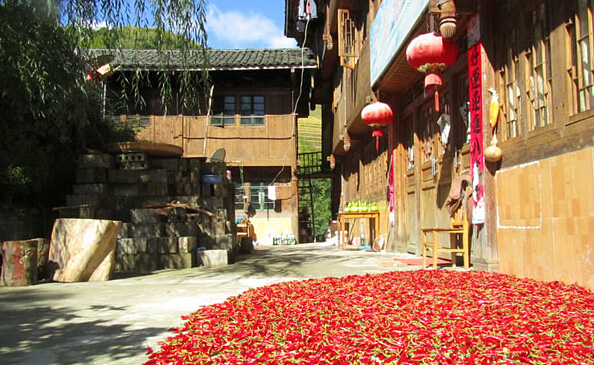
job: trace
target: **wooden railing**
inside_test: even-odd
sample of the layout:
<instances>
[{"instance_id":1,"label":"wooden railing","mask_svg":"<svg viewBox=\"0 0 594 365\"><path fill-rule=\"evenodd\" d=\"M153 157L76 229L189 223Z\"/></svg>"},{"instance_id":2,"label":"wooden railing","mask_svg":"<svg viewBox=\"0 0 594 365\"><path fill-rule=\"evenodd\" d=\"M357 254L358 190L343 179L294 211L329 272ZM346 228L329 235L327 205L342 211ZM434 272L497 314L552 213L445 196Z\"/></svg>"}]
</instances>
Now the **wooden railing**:
<instances>
[{"instance_id":1,"label":"wooden railing","mask_svg":"<svg viewBox=\"0 0 594 365\"><path fill-rule=\"evenodd\" d=\"M298 154L299 168L298 173L302 175L310 175L323 172L322 152L302 153Z\"/></svg>"}]
</instances>

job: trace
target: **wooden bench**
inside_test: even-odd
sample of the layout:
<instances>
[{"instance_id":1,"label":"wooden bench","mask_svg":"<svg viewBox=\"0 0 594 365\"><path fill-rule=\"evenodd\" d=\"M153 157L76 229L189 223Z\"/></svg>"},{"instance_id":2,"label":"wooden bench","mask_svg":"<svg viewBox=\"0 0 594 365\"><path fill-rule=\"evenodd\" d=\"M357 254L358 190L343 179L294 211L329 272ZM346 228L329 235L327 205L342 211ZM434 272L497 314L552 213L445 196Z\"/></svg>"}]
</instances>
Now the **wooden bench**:
<instances>
[{"instance_id":1,"label":"wooden bench","mask_svg":"<svg viewBox=\"0 0 594 365\"><path fill-rule=\"evenodd\" d=\"M464 190L464 194L461 195L462 202L454 212L450 220L450 227L436 228L422 228L422 251L423 259L422 264L425 269L426 265L427 251L430 250L433 258L433 269L437 268L438 257L440 252L447 252L451 253L452 262L452 266L456 268L456 257L462 254L464 262L464 267L469 269L469 224L467 210L466 208L470 201L469 199L472 189L467 186ZM439 244L439 240L440 236L448 236L450 239L450 247L444 247Z\"/></svg>"}]
</instances>

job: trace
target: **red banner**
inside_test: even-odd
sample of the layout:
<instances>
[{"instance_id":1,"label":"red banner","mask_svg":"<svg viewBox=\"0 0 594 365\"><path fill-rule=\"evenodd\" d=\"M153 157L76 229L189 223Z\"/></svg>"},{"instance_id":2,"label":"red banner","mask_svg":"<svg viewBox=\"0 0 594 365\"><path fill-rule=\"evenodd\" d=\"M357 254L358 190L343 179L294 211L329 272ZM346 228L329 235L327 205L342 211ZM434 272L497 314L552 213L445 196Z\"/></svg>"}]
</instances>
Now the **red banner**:
<instances>
[{"instance_id":1,"label":"red banner","mask_svg":"<svg viewBox=\"0 0 594 365\"><path fill-rule=\"evenodd\" d=\"M483 137L483 108L481 56L481 42L479 41L470 47L468 53L470 121L470 149L471 175L473 183L473 213L472 224L483 224L485 215L484 208L484 190L481 181L481 176L484 170Z\"/></svg>"}]
</instances>

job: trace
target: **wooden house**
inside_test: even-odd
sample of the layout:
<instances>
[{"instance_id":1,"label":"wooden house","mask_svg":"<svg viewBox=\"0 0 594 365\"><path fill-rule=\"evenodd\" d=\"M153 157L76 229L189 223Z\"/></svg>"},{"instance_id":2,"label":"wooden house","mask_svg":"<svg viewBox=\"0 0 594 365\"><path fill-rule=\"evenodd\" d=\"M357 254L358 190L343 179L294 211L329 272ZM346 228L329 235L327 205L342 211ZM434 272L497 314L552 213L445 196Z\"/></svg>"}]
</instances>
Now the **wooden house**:
<instances>
[{"instance_id":1,"label":"wooden house","mask_svg":"<svg viewBox=\"0 0 594 365\"><path fill-rule=\"evenodd\" d=\"M387 235L390 250L421 253L421 228L448 225L449 218L445 205L452 181L458 176L469 175L473 187L471 242L471 263L474 269L493 271L544 280L558 280L594 288L594 40L593 23L594 3L590 0L499 0L314 0L304 1L286 0L287 18L285 33L314 50L320 59L312 90L313 102L323 105L324 140L328 154L337 161L335 170L341 181L335 193L335 214L339 214L349 201L369 201L378 204L380 212L379 233ZM436 90L424 87L427 68L419 70L410 63L407 53L410 43L428 32L456 43L458 54L453 63L443 62L441 83ZM372 130L361 118L361 110L375 99L390 105L394 113L393 121L385 129L377 150L371 135ZM314 1L314 8L300 5Z\"/></svg>"},{"instance_id":2,"label":"wooden house","mask_svg":"<svg viewBox=\"0 0 594 365\"><path fill-rule=\"evenodd\" d=\"M217 151L216 156L224 155L228 176L236 185L236 216L238 220L247 220L249 205L255 215L250 218L254 237L259 243L266 244L281 236L298 237L297 156L297 118L308 115L310 74L317 66L313 54L307 49L265 49L219 50L191 51L186 58L178 51L134 50L114 50L112 64L118 71L106 81L107 96L121 96L131 91L120 81L141 76L146 82L141 84L140 92L145 100L140 105L129 98L127 108L121 110L122 118L141 127L135 138L139 140L171 144L182 148L182 158L209 158ZM183 84L178 76L184 70L195 71L196 107L182 106L180 90ZM157 84L158 72L165 69L171 77L171 101L165 109ZM97 55L108 51L95 50ZM204 81L199 75L207 75Z\"/></svg>"}]
</instances>

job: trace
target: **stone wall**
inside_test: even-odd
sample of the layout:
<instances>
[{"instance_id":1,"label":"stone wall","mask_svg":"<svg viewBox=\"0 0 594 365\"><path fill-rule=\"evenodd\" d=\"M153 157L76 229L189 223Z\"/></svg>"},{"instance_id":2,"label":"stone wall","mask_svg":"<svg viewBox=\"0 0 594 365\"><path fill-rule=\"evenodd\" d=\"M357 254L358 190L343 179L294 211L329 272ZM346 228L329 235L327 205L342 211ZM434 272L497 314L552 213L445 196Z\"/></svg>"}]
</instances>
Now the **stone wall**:
<instances>
[{"instance_id":1,"label":"stone wall","mask_svg":"<svg viewBox=\"0 0 594 365\"><path fill-rule=\"evenodd\" d=\"M116 259L116 272L143 272L161 269L173 269L186 268L204 264L204 252L211 250L226 250L228 260L233 260L237 250L235 233L234 184L226 178L226 166L224 162L207 162L202 158L168 158L149 156L144 153L134 152L114 155L108 154L92 154L80 156L73 193L66 198L66 207L59 208L59 218L88 218L118 220L123 222L118 236ZM221 182L214 184L203 182L203 176L208 174L222 175Z\"/></svg>"}]
</instances>

